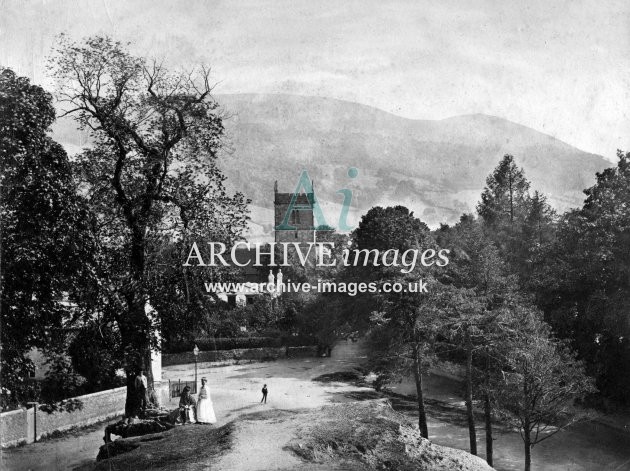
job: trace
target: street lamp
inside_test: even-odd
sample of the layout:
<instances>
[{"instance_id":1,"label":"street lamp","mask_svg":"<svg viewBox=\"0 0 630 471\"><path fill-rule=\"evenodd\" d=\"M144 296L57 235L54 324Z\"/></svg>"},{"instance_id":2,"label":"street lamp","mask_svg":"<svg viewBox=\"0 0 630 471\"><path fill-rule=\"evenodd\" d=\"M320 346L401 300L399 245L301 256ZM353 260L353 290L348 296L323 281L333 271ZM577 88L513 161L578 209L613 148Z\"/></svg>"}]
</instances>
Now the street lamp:
<instances>
[{"instance_id":1,"label":"street lamp","mask_svg":"<svg viewBox=\"0 0 630 471\"><path fill-rule=\"evenodd\" d=\"M197 391L197 358L199 353L199 349L197 345L195 343L194 347L193 352L195 360L195 394Z\"/></svg>"},{"instance_id":2,"label":"street lamp","mask_svg":"<svg viewBox=\"0 0 630 471\"><path fill-rule=\"evenodd\" d=\"M26 404L33 407L33 432L34 442L37 442L37 412L39 407L39 403L37 402L29 402Z\"/></svg>"}]
</instances>

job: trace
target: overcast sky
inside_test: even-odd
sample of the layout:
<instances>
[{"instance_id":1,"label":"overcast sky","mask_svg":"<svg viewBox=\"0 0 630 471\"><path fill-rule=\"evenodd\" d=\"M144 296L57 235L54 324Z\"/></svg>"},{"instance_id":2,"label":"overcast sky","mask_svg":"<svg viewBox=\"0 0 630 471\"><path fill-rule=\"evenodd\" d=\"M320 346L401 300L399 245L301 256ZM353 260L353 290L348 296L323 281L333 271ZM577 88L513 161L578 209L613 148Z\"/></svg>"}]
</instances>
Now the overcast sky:
<instances>
[{"instance_id":1,"label":"overcast sky","mask_svg":"<svg viewBox=\"0 0 630 471\"><path fill-rule=\"evenodd\" d=\"M616 148L630 149L630 1L499 1L489 0L467 1L302 0L266 1L88 1L0 0L0 63L46 86L43 62L57 34L64 31L77 38L101 32L135 42L137 51L181 64L210 63L219 82L216 93L268 92L326 96L368 104L408 118L437 119L468 113L483 113L503 117L555 136L583 150L598 153L614 161Z\"/></svg>"}]
</instances>

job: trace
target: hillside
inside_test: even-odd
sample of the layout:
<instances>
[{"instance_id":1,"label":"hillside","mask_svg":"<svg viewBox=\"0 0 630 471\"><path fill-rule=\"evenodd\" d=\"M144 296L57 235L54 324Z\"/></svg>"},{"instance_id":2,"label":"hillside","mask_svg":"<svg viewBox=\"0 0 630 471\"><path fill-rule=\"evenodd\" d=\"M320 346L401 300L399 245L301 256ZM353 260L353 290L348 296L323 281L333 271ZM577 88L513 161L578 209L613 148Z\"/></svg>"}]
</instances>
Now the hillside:
<instances>
[{"instance_id":1,"label":"hillside","mask_svg":"<svg viewBox=\"0 0 630 471\"><path fill-rule=\"evenodd\" d=\"M229 189L243 191L252 201L252 235L258 238L270 234L272 224L273 184L277 179L281 191L293 191L301 170L306 169L314 180L316 193L323 204L328 224L336 225L342 196L336 193L341 188L352 188L354 199L350 222L356 223L361 214L374 205L405 204L430 225L455 221L463 211L473 211L488 175L505 153L513 153L518 164L523 167L534 188L546 193L554 207L560 211L582 204L582 190L594 183L595 173L611 164L600 156L583 152L547 135L500 118L480 114L460 116L437 121L405 119L371 107L339 100L305 96L240 94L216 96L229 117L225 120L229 138L230 155L224 157L222 165L228 177ZM71 129L74 123L63 122L56 126L56 136L72 153L87 142ZM349 166L359 169L359 176L352 180L346 175Z\"/></svg>"}]
</instances>

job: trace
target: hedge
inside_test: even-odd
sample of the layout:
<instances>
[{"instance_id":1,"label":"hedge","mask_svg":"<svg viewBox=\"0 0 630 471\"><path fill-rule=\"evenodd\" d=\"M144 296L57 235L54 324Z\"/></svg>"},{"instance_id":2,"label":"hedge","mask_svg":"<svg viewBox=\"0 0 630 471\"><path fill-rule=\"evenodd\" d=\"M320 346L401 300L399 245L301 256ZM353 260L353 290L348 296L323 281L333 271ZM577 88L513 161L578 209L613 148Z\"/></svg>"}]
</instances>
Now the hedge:
<instances>
[{"instance_id":1,"label":"hedge","mask_svg":"<svg viewBox=\"0 0 630 471\"><path fill-rule=\"evenodd\" d=\"M194 340L178 342L169 346L167 353L182 353L192 351L196 343L200 351L226 350L260 348L267 348L287 346L292 347L314 345L318 342L312 338L303 336L288 336L284 337L247 337L221 338L201 337Z\"/></svg>"}]
</instances>

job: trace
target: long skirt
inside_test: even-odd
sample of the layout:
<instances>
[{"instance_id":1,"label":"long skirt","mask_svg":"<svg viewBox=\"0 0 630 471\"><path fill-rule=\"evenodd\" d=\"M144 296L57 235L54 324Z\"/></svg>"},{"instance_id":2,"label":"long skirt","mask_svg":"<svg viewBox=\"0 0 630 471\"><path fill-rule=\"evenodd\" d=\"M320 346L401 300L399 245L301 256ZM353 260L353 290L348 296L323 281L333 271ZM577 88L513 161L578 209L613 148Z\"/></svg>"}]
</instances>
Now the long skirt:
<instances>
[{"instance_id":1,"label":"long skirt","mask_svg":"<svg viewBox=\"0 0 630 471\"><path fill-rule=\"evenodd\" d=\"M200 423L205 423L214 424L217 420L213 409L213 405L211 399L207 398L200 398L197 404L197 421Z\"/></svg>"}]
</instances>

